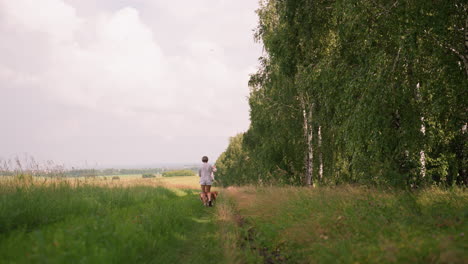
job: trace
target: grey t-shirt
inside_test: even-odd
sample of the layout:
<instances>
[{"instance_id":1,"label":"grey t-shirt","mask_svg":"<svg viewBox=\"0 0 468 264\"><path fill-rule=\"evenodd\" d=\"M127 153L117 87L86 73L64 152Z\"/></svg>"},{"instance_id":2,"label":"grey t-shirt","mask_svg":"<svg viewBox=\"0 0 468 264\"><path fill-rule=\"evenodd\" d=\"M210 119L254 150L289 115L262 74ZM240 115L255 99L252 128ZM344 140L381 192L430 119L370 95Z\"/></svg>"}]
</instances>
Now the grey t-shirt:
<instances>
[{"instance_id":1,"label":"grey t-shirt","mask_svg":"<svg viewBox=\"0 0 468 264\"><path fill-rule=\"evenodd\" d=\"M203 163L199 170L199 176L202 180L203 179L211 180L211 175L213 171L212 166L211 164L207 163Z\"/></svg>"}]
</instances>

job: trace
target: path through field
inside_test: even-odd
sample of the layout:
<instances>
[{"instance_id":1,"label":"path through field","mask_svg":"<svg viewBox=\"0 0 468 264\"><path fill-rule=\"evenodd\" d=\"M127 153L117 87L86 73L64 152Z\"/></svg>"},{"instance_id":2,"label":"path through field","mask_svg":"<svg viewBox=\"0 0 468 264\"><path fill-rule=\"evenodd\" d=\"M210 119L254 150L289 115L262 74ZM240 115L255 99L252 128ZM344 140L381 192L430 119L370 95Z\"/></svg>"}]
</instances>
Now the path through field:
<instances>
[{"instance_id":1,"label":"path through field","mask_svg":"<svg viewBox=\"0 0 468 264\"><path fill-rule=\"evenodd\" d=\"M220 196L215 207L203 207L198 198L198 190L181 187L186 184L192 184L187 177L186 183L182 185L183 179L167 180L164 188L154 181L135 181L133 185L129 182L104 185L100 182L72 183L67 181L50 183L17 181L0 181L0 263L364 263L467 263L468 255L468 194L465 189L441 190L437 188L411 192L345 186L329 188L279 187L244 187L220 189Z\"/></svg>"}]
</instances>

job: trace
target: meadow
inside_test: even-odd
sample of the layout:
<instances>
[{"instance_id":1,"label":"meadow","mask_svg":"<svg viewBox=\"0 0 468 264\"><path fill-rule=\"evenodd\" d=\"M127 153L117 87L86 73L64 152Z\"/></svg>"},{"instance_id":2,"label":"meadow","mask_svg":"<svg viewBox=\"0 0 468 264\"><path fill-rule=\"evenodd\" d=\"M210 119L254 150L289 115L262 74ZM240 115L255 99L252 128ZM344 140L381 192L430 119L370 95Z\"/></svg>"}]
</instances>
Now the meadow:
<instances>
[{"instance_id":1,"label":"meadow","mask_svg":"<svg viewBox=\"0 0 468 264\"><path fill-rule=\"evenodd\" d=\"M214 234L213 209L201 207L193 190L180 189L176 192L164 187L144 185L141 181L132 186L127 183L112 183L106 186L102 185L102 181L59 181L48 181L2 180L0 187L0 259L2 263L202 263L213 263L219 260L218 256L222 255L219 248L215 246L218 242Z\"/></svg>"},{"instance_id":2,"label":"meadow","mask_svg":"<svg viewBox=\"0 0 468 264\"><path fill-rule=\"evenodd\" d=\"M468 194L464 188L446 189L432 188L412 192L390 189L377 189L359 186L349 186L310 188L300 187L258 187L252 186L215 188L221 193L215 208L203 207L198 199L197 177L179 177L148 179L130 177L120 180L63 180L19 178L1 179L0 184L0 263L7 263L466 263L468 259L467 221L468 215Z\"/></svg>"}]
</instances>

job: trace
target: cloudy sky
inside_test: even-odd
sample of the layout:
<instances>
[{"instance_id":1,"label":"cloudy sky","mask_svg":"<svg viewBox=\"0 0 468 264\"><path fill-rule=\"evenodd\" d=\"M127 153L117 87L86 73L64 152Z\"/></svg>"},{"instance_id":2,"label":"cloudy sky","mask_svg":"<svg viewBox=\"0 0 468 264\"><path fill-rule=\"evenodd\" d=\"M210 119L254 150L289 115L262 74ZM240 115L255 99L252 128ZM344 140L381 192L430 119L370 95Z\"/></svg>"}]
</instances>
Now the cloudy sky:
<instances>
[{"instance_id":1,"label":"cloudy sky","mask_svg":"<svg viewBox=\"0 0 468 264\"><path fill-rule=\"evenodd\" d=\"M19 0L0 0L0 160L28 154L40 161L51 160L71 166L133 166L166 163L198 163L202 155L207 155L213 160L227 147L229 137L246 130L249 126L248 85L249 74L255 72L262 49L253 39L253 30L258 22L255 11L259 6L256 0Z\"/></svg>"}]
</instances>

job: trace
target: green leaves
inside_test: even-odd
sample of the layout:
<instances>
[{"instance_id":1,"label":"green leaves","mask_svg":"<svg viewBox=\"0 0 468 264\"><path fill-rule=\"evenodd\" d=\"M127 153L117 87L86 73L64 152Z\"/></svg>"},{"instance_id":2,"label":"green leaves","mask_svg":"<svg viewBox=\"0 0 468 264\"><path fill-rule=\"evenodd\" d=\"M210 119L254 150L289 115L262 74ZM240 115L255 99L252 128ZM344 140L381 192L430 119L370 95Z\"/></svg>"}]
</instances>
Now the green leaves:
<instances>
[{"instance_id":1,"label":"green leaves","mask_svg":"<svg viewBox=\"0 0 468 264\"><path fill-rule=\"evenodd\" d=\"M313 107L313 118L307 121L308 127L313 127L313 149L318 155L313 155L314 178L318 178L318 167L324 166L323 182L334 183L348 181L367 183L395 183L413 186L443 179L446 184L467 182L466 166L467 162L466 142L468 133L461 130L467 119L468 83L466 66L462 60L468 5L462 1L401 1L365 0L345 1L272 0L264 2L259 10L259 24L255 37L263 42L267 55L260 59L260 70L250 78L252 88L249 100L251 111L251 125L240 143L236 141L236 148L247 153L251 160L243 165L243 170L227 166L225 170L226 177L235 171L250 183L260 179L292 184L301 184L304 176L308 142L304 136L303 106L298 98L306 98L306 104ZM318 149L317 127L322 129L322 143ZM422 166L428 166L428 177L422 174ZM421 162L421 150L427 158L427 164ZM229 160L229 156L223 156L224 163ZM426 132L420 132L423 124Z\"/></svg>"}]
</instances>

